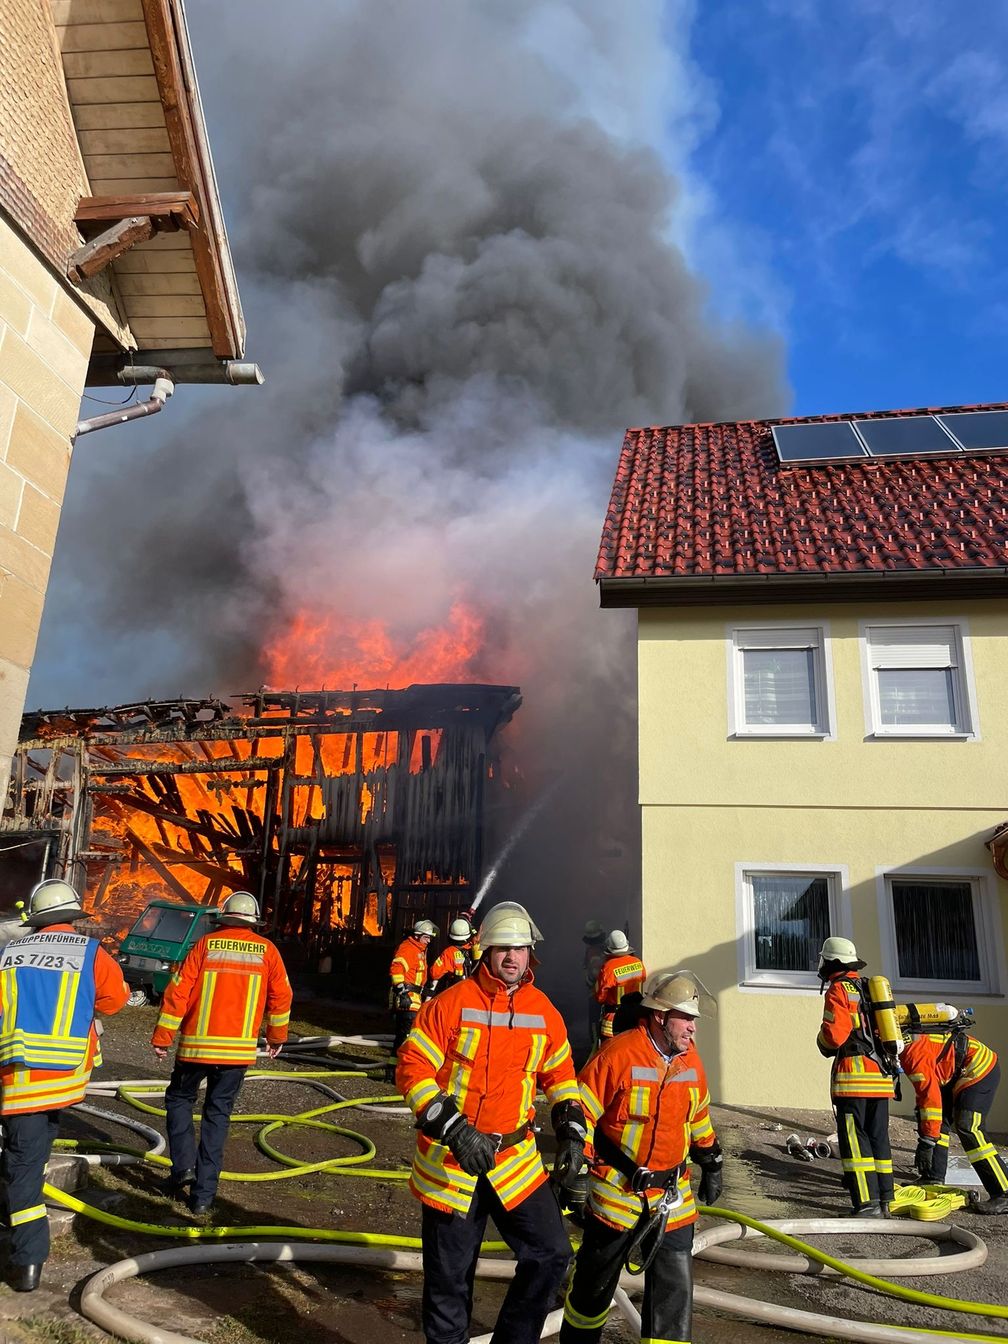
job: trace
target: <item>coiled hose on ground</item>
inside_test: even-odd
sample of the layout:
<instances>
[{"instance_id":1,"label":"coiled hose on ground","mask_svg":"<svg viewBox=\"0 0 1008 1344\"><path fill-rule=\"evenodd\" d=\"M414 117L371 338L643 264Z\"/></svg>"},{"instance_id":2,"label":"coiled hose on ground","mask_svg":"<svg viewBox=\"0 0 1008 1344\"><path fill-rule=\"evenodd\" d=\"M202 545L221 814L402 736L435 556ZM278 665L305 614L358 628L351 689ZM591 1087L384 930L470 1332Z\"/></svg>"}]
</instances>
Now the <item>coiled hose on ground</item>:
<instances>
[{"instance_id":1,"label":"coiled hose on ground","mask_svg":"<svg viewBox=\"0 0 1008 1344\"><path fill-rule=\"evenodd\" d=\"M973 1303L907 1288L882 1278L960 1272L984 1264L987 1247L975 1233L943 1223L911 1224L836 1218L760 1221L721 1207L700 1209L721 1224L697 1230L693 1254L751 1268L784 1272L831 1272L918 1305L1008 1320L1008 1307L992 1303ZM190 1244L123 1259L94 1275L85 1286L80 1303L82 1314L116 1337L145 1344L200 1344L191 1338L150 1325L105 1300L104 1293L115 1284L135 1276L192 1263L265 1263L319 1261L398 1272L421 1270L420 1239L387 1234L273 1225L171 1228L171 1233ZM295 1114L238 1114L232 1121L261 1125L255 1142L282 1170L252 1173L223 1172L222 1179L260 1182L295 1178L314 1172L398 1181L409 1179L406 1171L370 1167L376 1148L366 1136L318 1118L340 1110L365 1107L400 1116L410 1115L397 1094L360 1098L345 1098L322 1078L370 1077L377 1064L360 1069L250 1070L249 1077L308 1086L331 1098L326 1105ZM885 1325L793 1309L697 1284L695 1303L743 1318L805 1333L882 1344L934 1344L936 1338L1003 1342L1006 1337ZM962 1248L954 1254L915 1259L862 1259L844 1262L808 1244L801 1236L852 1234L916 1235ZM320 1129L358 1143L361 1152L304 1164L278 1150L268 1138L288 1125ZM88 1142L90 1162L168 1164L163 1137L148 1125L88 1106L85 1112L133 1129L150 1145L142 1149ZM166 1227L119 1217L46 1184L45 1198L119 1230L165 1238ZM154 1116L165 1112L142 1098L164 1092L164 1078L93 1085L91 1096L114 1096ZM323 1052L344 1044L372 1044L359 1038L329 1037L303 1039L286 1052L293 1062L322 1062ZM485 1243L477 1268L479 1278L507 1279L513 1271L513 1261L493 1256L507 1249L502 1243ZM639 1331L640 1318L629 1294L641 1291L642 1280L624 1274L613 1306ZM793 1252L789 1255L744 1251L724 1243L755 1236L772 1239ZM557 1334L563 1314L555 1310L546 1321L543 1338ZM489 1335L472 1340L472 1344L489 1344Z\"/></svg>"}]
</instances>

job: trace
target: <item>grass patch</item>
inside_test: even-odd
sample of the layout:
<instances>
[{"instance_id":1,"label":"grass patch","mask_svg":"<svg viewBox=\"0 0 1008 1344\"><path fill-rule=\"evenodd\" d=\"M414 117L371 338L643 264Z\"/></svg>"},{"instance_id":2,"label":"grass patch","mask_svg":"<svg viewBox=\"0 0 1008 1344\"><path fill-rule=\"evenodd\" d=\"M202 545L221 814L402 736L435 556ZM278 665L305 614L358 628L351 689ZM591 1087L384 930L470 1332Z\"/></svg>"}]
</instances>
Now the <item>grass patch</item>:
<instances>
[{"instance_id":1,"label":"grass patch","mask_svg":"<svg viewBox=\"0 0 1008 1344\"><path fill-rule=\"evenodd\" d=\"M34 1341L45 1341L49 1344L93 1344L96 1339L108 1339L107 1335L82 1324L49 1316L33 1316L16 1323L24 1339ZM9 1330L11 1323L4 1323L4 1329Z\"/></svg>"}]
</instances>

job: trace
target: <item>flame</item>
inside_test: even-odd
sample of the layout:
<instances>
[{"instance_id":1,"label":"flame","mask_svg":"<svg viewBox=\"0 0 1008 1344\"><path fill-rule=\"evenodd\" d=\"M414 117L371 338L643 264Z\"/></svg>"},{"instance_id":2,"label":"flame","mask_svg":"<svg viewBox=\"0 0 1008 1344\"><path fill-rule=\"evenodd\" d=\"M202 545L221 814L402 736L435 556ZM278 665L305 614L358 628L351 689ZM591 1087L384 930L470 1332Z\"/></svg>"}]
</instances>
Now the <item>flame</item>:
<instances>
[{"instance_id":1,"label":"flame","mask_svg":"<svg viewBox=\"0 0 1008 1344\"><path fill-rule=\"evenodd\" d=\"M444 625L423 628L407 643L398 647L386 623L378 619L350 622L334 614L316 616L303 609L295 615L287 629L273 637L262 651L267 683L272 686L402 688L411 684L478 680L477 666L484 647L484 620L473 608L460 601L453 604Z\"/></svg>"}]
</instances>

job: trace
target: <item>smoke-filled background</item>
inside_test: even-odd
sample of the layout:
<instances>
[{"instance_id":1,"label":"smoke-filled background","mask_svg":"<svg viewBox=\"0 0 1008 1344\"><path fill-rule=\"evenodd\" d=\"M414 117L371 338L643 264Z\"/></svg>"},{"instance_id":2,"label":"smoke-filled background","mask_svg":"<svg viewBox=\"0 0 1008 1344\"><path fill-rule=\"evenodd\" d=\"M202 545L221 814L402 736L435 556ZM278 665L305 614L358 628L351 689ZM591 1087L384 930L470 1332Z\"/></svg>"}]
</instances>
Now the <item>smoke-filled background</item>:
<instances>
[{"instance_id":1,"label":"smoke-filled background","mask_svg":"<svg viewBox=\"0 0 1008 1344\"><path fill-rule=\"evenodd\" d=\"M533 795L559 771L563 781L507 867L495 895L527 899L547 935L545 983L570 977L584 918L636 928L639 879L633 614L599 611L591 574L621 435L626 425L778 414L786 404L778 342L769 334L717 324L705 288L672 240L684 215L670 167L708 112L686 56L689 11L651 1L429 0L246 4L190 6L194 49L249 328L249 351L268 376L263 389L180 389L160 418L86 439L77 447L29 705L108 704L153 695L228 693L261 685L350 687L465 678L521 685L526 701L510 731L512 756Z\"/></svg>"}]
</instances>

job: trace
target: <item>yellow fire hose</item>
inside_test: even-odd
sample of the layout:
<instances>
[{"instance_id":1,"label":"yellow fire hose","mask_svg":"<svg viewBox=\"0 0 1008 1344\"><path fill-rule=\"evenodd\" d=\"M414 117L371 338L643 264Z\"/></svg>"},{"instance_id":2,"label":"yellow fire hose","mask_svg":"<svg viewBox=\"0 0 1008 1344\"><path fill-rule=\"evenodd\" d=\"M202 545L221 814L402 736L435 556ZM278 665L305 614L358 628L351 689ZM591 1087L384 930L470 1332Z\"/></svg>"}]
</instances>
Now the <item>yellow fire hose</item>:
<instances>
[{"instance_id":1,"label":"yellow fire hose","mask_svg":"<svg viewBox=\"0 0 1008 1344\"><path fill-rule=\"evenodd\" d=\"M165 1235L198 1245L146 1254L100 1271L86 1285L80 1307L86 1316L122 1337L150 1344L194 1344L189 1338L154 1329L102 1301L103 1290L121 1279L174 1264L205 1260L325 1259L380 1268L419 1268L420 1239L389 1234L281 1225L170 1227L124 1218L95 1207L47 1184L45 1198L111 1227L164 1239ZM726 1208L700 1206L700 1212L729 1225L698 1232L695 1255L748 1231L773 1240L801 1256L804 1268L813 1263L875 1290L921 1306L1008 1320L1008 1306L959 1300L908 1288L819 1250L793 1234L797 1230L812 1235L846 1232L885 1234L896 1230L940 1240L956 1240L974 1254L969 1267L982 1262L987 1252L978 1236L934 1222L928 1228L837 1218L764 1222ZM319 1172L388 1180L408 1180L408 1171L366 1167L377 1151L367 1136L317 1118L340 1110L399 1101L398 1094L343 1099L297 1114L234 1114L232 1121L261 1124L256 1145L285 1170L253 1173L221 1172L221 1180L264 1181L287 1179ZM948 1338L1003 1343L1005 1337L857 1322L772 1306L697 1285L695 1301L753 1319L769 1319L788 1328L861 1340L918 1340ZM287 1125L318 1129L348 1139L360 1146L361 1152L305 1164L285 1154L266 1140ZM323 1078L371 1077L368 1071L335 1070L295 1071L249 1070L249 1077L313 1083ZM120 1084L115 1095L137 1109L162 1117L165 1111L137 1095L166 1087L164 1081ZM167 1167L167 1157L116 1144L87 1144L104 1152L132 1154L137 1160ZM487 1260L483 1254L478 1272L485 1277L509 1276L509 1260ZM616 1305L632 1320L640 1321L624 1290L642 1285L625 1275ZM778 1268L793 1272L795 1256L778 1256ZM957 1257L945 1257L948 1271L968 1267ZM913 1187L903 1187L905 1204L919 1202ZM482 1252L507 1251L502 1242L487 1242ZM903 1262L907 1274L915 1273L913 1260ZM549 1324L559 1329L558 1313L552 1313ZM75 1141L60 1141L60 1147L80 1147ZM265 1239L274 1244L253 1244Z\"/></svg>"}]
</instances>

